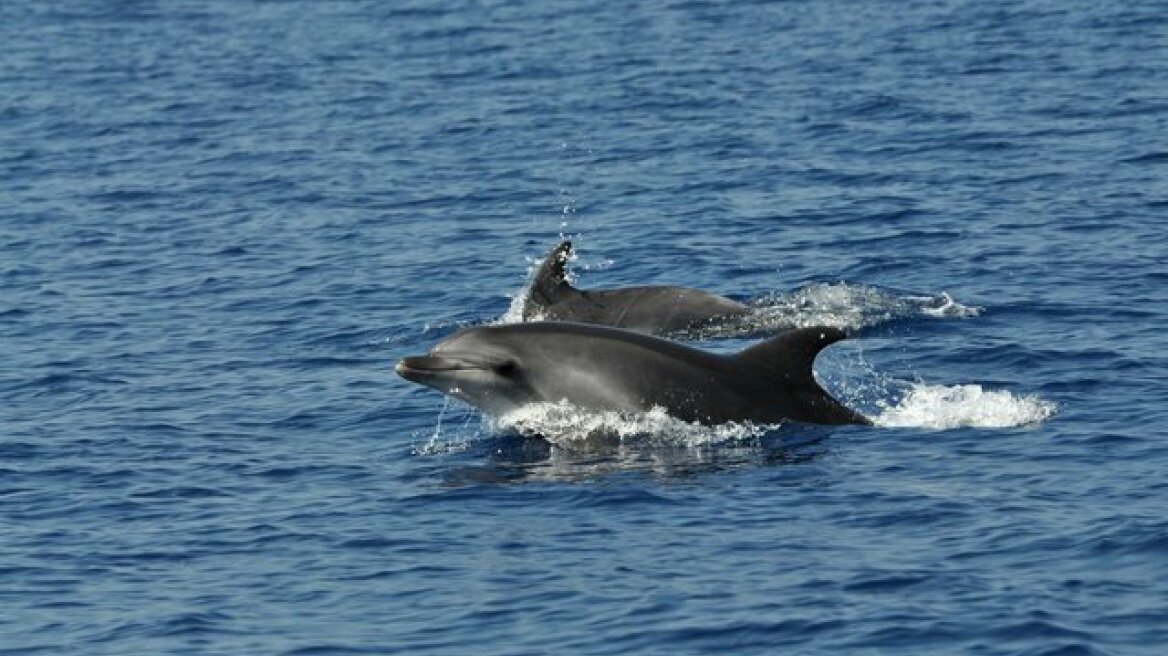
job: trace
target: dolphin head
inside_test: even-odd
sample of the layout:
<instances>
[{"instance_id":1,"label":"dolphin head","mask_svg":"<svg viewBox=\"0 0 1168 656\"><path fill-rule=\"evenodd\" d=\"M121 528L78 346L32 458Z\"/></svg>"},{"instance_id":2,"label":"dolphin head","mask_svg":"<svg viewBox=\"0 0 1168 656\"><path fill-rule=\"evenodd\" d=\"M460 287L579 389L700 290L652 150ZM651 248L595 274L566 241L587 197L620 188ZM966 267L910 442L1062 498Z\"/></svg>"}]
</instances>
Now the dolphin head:
<instances>
[{"instance_id":1,"label":"dolphin head","mask_svg":"<svg viewBox=\"0 0 1168 656\"><path fill-rule=\"evenodd\" d=\"M426 355L401 358L395 366L396 373L406 379L427 386L464 401L490 414L502 414L521 405L539 400L539 396L529 383L528 376L522 364L522 348L510 340L500 339L490 331L489 327L463 329L437 345Z\"/></svg>"}]
</instances>

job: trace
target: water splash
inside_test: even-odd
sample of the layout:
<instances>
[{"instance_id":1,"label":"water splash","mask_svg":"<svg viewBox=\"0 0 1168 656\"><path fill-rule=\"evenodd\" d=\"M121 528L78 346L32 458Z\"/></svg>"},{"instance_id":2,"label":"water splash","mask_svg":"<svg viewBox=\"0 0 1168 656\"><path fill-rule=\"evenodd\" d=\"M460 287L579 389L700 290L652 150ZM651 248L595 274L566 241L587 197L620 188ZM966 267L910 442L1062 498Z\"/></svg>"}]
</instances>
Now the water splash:
<instances>
[{"instance_id":1,"label":"water splash","mask_svg":"<svg viewBox=\"0 0 1168 656\"><path fill-rule=\"evenodd\" d=\"M942 430L966 427L995 428L1009 428L1039 424L1052 417L1057 410L1057 405L1032 395L1017 395L1005 390L988 390L979 385L969 384L949 386L916 383L910 385L899 401L884 401L877 403L883 410L873 419L877 426L923 428Z\"/></svg>"},{"instance_id":2,"label":"water splash","mask_svg":"<svg viewBox=\"0 0 1168 656\"><path fill-rule=\"evenodd\" d=\"M495 430L514 432L526 437L541 437L556 446L576 450L587 450L626 445L667 446L672 447L701 447L756 439L775 427L747 422L733 422L715 426L708 426L671 417L664 408L656 407L644 413L597 412L578 407L565 401L555 403L539 403L526 405L491 421Z\"/></svg>"},{"instance_id":3,"label":"water splash","mask_svg":"<svg viewBox=\"0 0 1168 656\"><path fill-rule=\"evenodd\" d=\"M858 340L827 354L816 363L816 378L845 405L857 409L870 418L876 426L886 428L915 428L945 430L969 427L986 428L1012 428L1039 424L1051 418L1057 411L1057 404L1030 394L1017 393L1002 389L990 389L971 383L948 385L929 383L919 379L913 380L898 379L876 370L864 355L864 340Z\"/></svg>"},{"instance_id":4,"label":"water splash","mask_svg":"<svg viewBox=\"0 0 1168 656\"><path fill-rule=\"evenodd\" d=\"M423 444L417 444L411 449L411 453L416 456L430 456L465 452L479 435L478 429L470 429L471 422L482 423L477 418L477 413L471 408L454 401L456 406L461 408L462 425L451 434L445 433L443 421L452 403L452 397L444 396L444 402L434 427L427 441Z\"/></svg>"},{"instance_id":5,"label":"water splash","mask_svg":"<svg viewBox=\"0 0 1168 656\"><path fill-rule=\"evenodd\" d=\"M523 287L516 292L510 300L508 308L505 312L492 323L498 325L520 323L524 322L523 315L523 311L528 297L531 291L531 287L534 282L530 275L530 266L529 269L529 275Z\"/></svg>"},{"instance_id":6,"label":"water splash","mask_svg":"<svg viewBox=\"0 0 1168 656\"><path fill-rule=\"evenodd\" d=\"M540 257L526 257L527 264L524 285L512 295L507 310L492 323L497 325L519 323L523 322L523 311L534 283L534 273L542 263L544 258Z\"/></svg>"}]
</instances>

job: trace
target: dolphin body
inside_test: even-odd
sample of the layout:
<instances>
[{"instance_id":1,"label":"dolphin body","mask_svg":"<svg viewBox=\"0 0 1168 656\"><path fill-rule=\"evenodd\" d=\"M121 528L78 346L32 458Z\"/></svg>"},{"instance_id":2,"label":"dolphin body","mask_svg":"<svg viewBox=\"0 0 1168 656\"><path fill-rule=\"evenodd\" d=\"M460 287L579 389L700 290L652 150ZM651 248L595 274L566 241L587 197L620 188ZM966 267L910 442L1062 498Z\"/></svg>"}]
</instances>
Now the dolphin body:
<instances>
[{"instance_id":1,"label":"dolphin body","mask_svg":"<svg viewBox=\"0 0 1168 656\"><path fill-rule=\"evenodd\" d=\"M838 403L813 379L812 364L820 350L846 337L842 330L828 326L794 330L731 355L714 354L655 337L615 328L574 323L535 322L520 324L481 326L464 329L438 344L428 355L400 359L395 371L408 380L426 385L462 400L490 414L499 415L529 403L566 401L585 410L643 413L659 406L678 419L710 425L734 422L776 423L787 420L820 424L872 424L869 420Z\"/></svg>"},{"instance_id":2,"label":"dolphin body","mask_svg":"<svg viewBox=\"0 0 1168 656\"><path fill-rule=\"evenodd\" d=\"M537 270L522 311L523 321L568 321L616 327L653 335L665 335L695 330L716 321L740 317L750 312L746 305L727 298L692 288L668 286L640 286L607 290L580 290L567 283L565 268L571 249L571 242L565 240L549 252Z\"/></svg>"}]
</instances>

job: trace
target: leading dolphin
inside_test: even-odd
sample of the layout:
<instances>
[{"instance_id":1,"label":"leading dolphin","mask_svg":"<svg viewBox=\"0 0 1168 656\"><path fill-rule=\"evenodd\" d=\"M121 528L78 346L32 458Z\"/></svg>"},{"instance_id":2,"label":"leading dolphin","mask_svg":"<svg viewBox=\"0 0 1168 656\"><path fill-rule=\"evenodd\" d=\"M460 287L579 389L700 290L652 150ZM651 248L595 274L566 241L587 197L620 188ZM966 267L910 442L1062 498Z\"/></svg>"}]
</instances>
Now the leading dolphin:
<instances>
[{"instance_id":1,"label":"leading dolphin","mask_svg":"<svg viewBox=\"0 0 1168 656\"><path fill-rule=\"evenodd\" d=\"M579 290L567 282L565 266L571 251L571 241L564 241L549 252L537 270L522 310L523 320L568 321L611 326L654 335L666 335L699 329L715 321L744 316L750 311L748 307L733 300L692 288L669 286L642 286L605 290Z\"/></svg>"},{"instance_id":2,"label":"leading dolphin","mask_svg":"<svg viewBox=\"0 0 1168 656\"><path fill-rule=\"evenodd\" d=\"M529 403L566 401L585 410L643 413L659 406L676 418L709 425L736 422L776 423L786 420L822 424L871 424L869 420L838 403L815 380L811 367L820 350L846 337L839 328L818 327L795 330L731 355L715 354L631 331L576 323L536 322L523 324L481 326L464 329L438 344L428 355L404 358L396 364L396 372L408 380L426 385L467 402L489 414L500 415Z\"/></svg>"}]
</instances>

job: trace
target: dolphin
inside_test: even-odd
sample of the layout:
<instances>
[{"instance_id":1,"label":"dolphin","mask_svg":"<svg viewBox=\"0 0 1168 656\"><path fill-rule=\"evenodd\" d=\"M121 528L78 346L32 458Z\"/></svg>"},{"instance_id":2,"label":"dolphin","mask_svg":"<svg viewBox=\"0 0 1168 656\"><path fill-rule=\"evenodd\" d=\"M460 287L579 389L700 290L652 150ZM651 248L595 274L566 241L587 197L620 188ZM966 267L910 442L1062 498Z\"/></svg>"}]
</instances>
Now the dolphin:
<instances>
[{"instance_id":1,"label":"dolphin","mask_svg":"<svg viewBox=\"0 0 1168 656\"><path fill-rule=\"evenodd\" d=\"M653 335L666 335L696 330L715 321L748 315L749 307L734 300L692 288L669 286L640 286L607 290L579 290L567 282L565 268L572 247L570 241L564 241L549 252L536 272L522 310L523 321L568 321L617 327Z\"/></svg>"},{"instance_id":2,"label":"dolphin","mask_svg":"<svg viewBox=\"0 0 1168 656\"><path fill-rule=\"evenodd\" d=\"M585 410L642 413L657 407L682 420L709 425L737 422L776 423L788 420L815 424L871 424L870 420L838 403L816 382L811 368L819 351L847 336L840 328L818 327L795 330L730 355L715 354L659 338L621 329L568 322L535 322L519 324L479 326L463 329L435 346L427 355L403 358L394 367L400 376L470 403L488 414L501 415L529 403L566 401Z\"/></svg>"}]
</instances>

